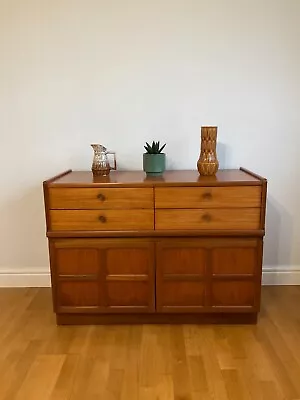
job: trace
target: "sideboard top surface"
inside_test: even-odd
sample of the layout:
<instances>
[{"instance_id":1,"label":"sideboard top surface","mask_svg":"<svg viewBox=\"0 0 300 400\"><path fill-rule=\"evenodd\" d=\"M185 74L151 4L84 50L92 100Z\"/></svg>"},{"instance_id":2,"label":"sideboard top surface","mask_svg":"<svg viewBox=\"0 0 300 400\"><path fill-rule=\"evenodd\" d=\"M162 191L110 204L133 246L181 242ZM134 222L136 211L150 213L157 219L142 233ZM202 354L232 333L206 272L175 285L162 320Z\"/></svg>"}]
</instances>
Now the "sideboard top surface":
<instances>
[{"instance_id":1,"label":"sideboard top surface","mask_svg":"<svg viewBox=\"0 0 300 400\"><path fill-rule=\"evenodd\" d=\"M153 177L149 177L142 171L111 171L108 177L94 177L91 171L72 171L70 170L47 181L44 183L51 186L68 187L84 187L88 186L119 187L133 186L140 187L171 186L211 186L244 185L260 185L264 179L257 175L242 169L228 169L226 170L219 170L215 176L200 176L197 170L173 170L165 171L162 176Z\"/></svg>"}]
</instances>

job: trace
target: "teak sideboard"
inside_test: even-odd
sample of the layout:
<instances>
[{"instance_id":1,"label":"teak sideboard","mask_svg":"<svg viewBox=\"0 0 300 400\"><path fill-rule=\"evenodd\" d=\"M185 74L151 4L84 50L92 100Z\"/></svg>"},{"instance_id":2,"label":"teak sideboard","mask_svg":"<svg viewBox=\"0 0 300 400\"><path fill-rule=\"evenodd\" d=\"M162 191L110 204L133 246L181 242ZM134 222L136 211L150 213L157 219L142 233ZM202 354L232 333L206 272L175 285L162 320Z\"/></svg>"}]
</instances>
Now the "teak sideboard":
<instances>
[{"instance_id":1,"label":"teak sideboard","mask_svg":"<svg viewBox=\"0 0 300 400\"><path fill-rule=\"evenodd\" d=\"M95 177L88 171L68 171L44 182L44 191L47 231L49 246L53 301L58 324L135 323L224 322L255 323L260 306L261 279L267 184L265 179L243 168L239 170L219 170L214 177L199 176L198 171L166 171L162 177L148 177L141 171L112 171L108 177Z\"/></svg>"}]
</instances>

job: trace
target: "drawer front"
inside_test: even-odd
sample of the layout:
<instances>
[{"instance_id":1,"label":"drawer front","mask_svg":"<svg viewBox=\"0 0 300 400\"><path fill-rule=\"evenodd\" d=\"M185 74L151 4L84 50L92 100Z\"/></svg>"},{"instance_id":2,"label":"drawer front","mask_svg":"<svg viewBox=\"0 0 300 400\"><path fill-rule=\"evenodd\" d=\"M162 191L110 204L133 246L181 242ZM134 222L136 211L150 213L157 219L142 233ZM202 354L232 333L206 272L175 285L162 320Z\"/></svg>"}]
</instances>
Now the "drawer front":
<instances>
[{"instance_id":1,"label":"drawer front","mask_svg":"<svg viewBox=\"0 0 300 400\"><path fill-rule=\"evenodd\" d=\"M99 231L142 230L152 230L154 227L154 210L126 210L125 212L121 210L50 210L50 221L51 229L55 231L73 230L80 231Z\"/></svg>"},{"instance_id":2,"label":"drawer front","mask_svg":"<svg viewBox=\"0 0 300 400\"><path fill-rule=\"evenodd\" d=\"M260 207L261 203L261 186L237 186L235 187L197 187L175 188L155 188L155 207L158 208L215 208L245 208Z\"/></svg>"},{"instance_id":3,"label":"drawer front","mask_svg":"<svg viewBox=\"0 0 300 400\"><path fill-rule=\"evenodd\" d=\"M144 209L153 208L153 188L49 188L49 199L50 209Z\"/></svg>"},{"instance_id":4,"label":"drawer front","mask_svg":"<svg viewBox=\"0 0 300 400\"><path fill-rule=\"evenodd\" d=\"M243 209L176 209L166 210L160 209L156 210L155 223L155 229L160 230L200 230L204 229L211 230L246 230L259 229L260 217L260 209L257 208Z\"/></svg>"}]
</instances>

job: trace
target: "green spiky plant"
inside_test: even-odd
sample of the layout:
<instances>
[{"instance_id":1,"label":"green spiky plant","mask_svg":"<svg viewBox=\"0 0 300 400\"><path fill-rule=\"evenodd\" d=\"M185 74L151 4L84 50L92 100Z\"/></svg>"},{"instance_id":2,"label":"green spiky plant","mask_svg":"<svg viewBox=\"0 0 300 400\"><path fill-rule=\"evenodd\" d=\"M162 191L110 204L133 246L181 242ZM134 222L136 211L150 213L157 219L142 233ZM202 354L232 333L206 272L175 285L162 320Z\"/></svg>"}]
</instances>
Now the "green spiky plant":
<instances>
[{"instance_id":1,"label":"green spiky plant","mask_svg":"<svg viewBox=\"0 0 300 400\"><path fill-rule=\"evenodd\" d=\"M166 143L160 147L160 143L158 140L157 142L153 141L151 146L147 141L144 147L146 151L147 154L161 154L166 145Z\"/></svg>"},{"instance_id":2,"label":"green spiky plant","mask_svg":"<svg viewBox=\"0 0 300 400\"><path fill-rule=\"evenodd\" d=\"M166 154L162 152L166 145L166 143L160 147L160 143L158 140L157 142L153 141L151 146L147 141L144 147L146 151L143 155L143 169L147 175L152 176L162 175L165 170L165 164Z\"/></svg>"}]
</instances>

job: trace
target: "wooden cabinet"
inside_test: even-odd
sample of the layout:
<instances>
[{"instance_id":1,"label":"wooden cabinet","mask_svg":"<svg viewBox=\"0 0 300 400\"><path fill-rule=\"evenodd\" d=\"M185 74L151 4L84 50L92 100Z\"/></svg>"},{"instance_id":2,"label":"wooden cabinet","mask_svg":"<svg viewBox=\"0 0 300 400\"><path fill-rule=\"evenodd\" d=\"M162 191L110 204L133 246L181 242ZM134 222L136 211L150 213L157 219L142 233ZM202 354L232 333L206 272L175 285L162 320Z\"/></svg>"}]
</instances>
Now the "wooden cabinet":
<instances>
[{"instance_id":1,"label":"wooden cabinet","mask_svg":"<svg viewBox=\"0 0 300 400\"><path fill-rule=\"evenodd\" d=\"M229 322L254 322L259 311L266 194L266 180L245 170L218 171L216 177L200 177L196 171L167 171L161 179L147 177L141 172L113 172L106 178L95 177L89 172L67 172L44 182L45 206L49 247L54 309L59 324L75 323L182 322Z\"/></svg>"},{"instance_id":2,"label":"wooden cabinet","mask_svg":"<svg viewBox=\"0 0 300 400\"><path fill-rule=\"evenodd\" d=\"M208 264L207 251L200 241L196 239L184 240L174 238L174 240L166 239L156 244L156 303L158 312L202 312L206 304L207 290L206 279L208 272Z\"/></svg>"},{"instance_id":3,"label":"wooden cabinet","mask_svg":"<svg viewBox=\"0 0 300 400\"><path fill-rule=\"evenodd\" d=\"M261 239L198 239L190 239L174 239L163 240L157 244L156 257L156 303L158 312L234 312L258 312L258 298L257 288L260 289Z\"/></svg>"},{"instance_id":4,"label":"wooden cabinet","mask_svg":"<svg viewBox=\"0 0 300 400\"><path fill-rule=\"evenodd\" d=\"M85 238L87 239L58 239L51 242L51 252L52 280L54 284L54 294L56 301L56 311L76 313L86 312L93 313L102 312L106 313L129 312L139 313L155 311L154 261L154 244L144 239L112 239L106 240Z\"/></svg>"}]
</instances>

